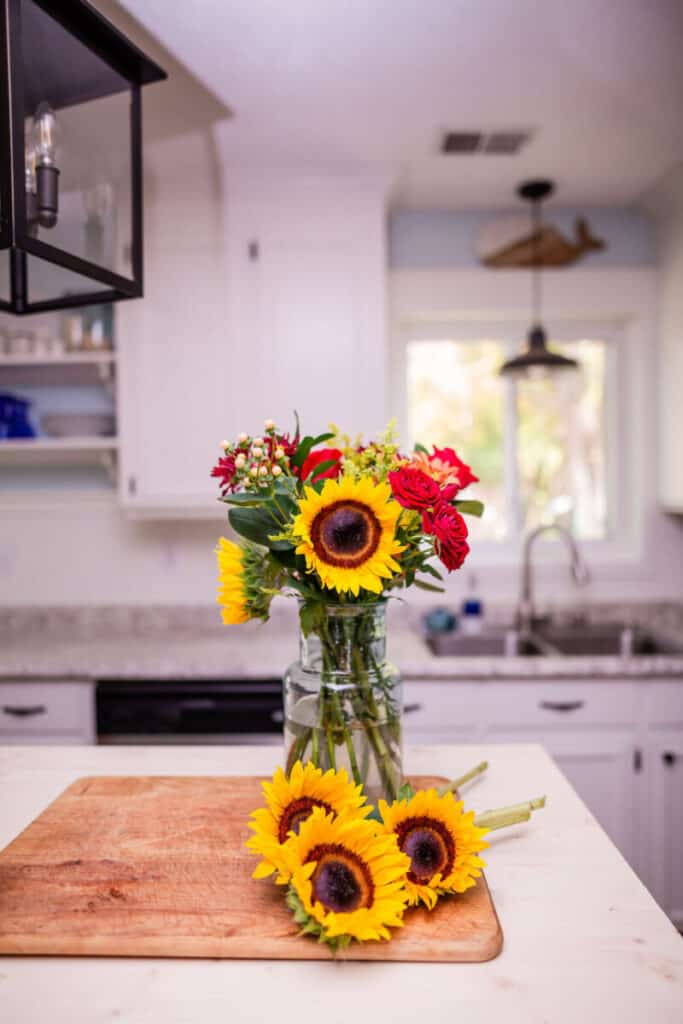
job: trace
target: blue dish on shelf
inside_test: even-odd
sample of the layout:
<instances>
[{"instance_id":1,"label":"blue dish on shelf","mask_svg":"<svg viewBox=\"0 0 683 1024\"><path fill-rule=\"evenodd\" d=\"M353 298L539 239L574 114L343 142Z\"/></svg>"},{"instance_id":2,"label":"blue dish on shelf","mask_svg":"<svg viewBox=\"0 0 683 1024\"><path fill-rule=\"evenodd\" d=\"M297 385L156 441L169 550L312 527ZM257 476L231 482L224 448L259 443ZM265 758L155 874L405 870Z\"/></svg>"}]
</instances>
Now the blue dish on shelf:
<instances>
[{"instance_id":1,"label":"blue dish on shelf","mask_svg":"<svg viewBox=\"0 0 683 1024\"><path fill-rule=\"evenodd\" d=\"M7 393L0 393L0 439L11 439L32 438L37 435L29 420L30 402L15 395Z\"/></svg>"}]
</instances>

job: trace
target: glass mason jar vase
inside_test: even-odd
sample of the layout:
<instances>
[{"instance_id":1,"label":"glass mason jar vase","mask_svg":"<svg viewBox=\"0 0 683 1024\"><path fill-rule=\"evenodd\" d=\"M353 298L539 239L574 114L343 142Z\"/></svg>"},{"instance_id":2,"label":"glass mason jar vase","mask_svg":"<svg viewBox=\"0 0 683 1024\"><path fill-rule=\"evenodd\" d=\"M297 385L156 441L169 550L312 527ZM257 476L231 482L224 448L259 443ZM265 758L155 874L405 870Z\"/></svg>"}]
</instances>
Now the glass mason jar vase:
<instances>
[{"instance_id":1,"label":"glass mason jar vase","mask_svg":"<svg viewBox=\"0 0 683 1024\"><path fill-rule=\"evenodd\" d=\"M369 801L382 797L390 801L395 798L402 781L401 740L402 688L399 672L386 659L386 603L325 606L324 614L308 636L300 635L300 660L289 667L284 678L284 728L286 767L288 772L297 760L308 761L323 769L344 767L355 781L362 784Z\"/></svg>"}]
</instances>

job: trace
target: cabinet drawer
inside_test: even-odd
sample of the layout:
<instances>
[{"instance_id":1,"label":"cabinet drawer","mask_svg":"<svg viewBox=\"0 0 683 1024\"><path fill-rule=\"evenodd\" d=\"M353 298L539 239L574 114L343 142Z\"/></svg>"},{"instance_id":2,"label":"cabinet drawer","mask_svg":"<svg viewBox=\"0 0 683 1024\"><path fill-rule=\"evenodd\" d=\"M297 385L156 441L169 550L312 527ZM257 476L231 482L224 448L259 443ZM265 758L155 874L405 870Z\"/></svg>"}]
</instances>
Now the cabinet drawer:
<instances>
[{"instance_id":1,"label":"cabinet drawer","mask_svg":"<svg viewBox=\"0 0 683 1024\"><path fill-rule=\"evenodd\" d=\"M543 682L523 683L516 682L485 684L483 688L485 707L483 713L486 724L493 729L512 727L553 728L580 725L612 726L632 724L636 718L636 685L630 682L597 682L552 680Z\"/></svg>"},{"instance_id":2,"label":"cabinet drawer","mask_svg":"<svg viewBox=\"0 0 683 1024\"><path fill-rule=\"evenodd\" d=\"M647 721L649 725L660 727L683 727L683 679L672 679L665 681L648 683L645 692Z\"/></svg>"},{"instance_id":3,"label":"cabinet drawer","mask_svg":"<svg viewBox=\"0 0 683 1024\"><path fill-rule=\"evenodd\" d=\"M429 731L434 729L448 733L460 729L473 727L478 718L476 695L471 685L456 682L408 681L403 685L404 726L407 735L424 730Z\"/></svg>"},{"instance_id":4,"label":"cabinet drawer","mask_svg":"<svg viewBox=\"0 0 683 1024\"><path fill-rule=\"evenodd\" d=\"M94 685L89 682L56 681L0 683L0 738L23 737L75 734L94 742Z\"/></svg>"}]
</instances>

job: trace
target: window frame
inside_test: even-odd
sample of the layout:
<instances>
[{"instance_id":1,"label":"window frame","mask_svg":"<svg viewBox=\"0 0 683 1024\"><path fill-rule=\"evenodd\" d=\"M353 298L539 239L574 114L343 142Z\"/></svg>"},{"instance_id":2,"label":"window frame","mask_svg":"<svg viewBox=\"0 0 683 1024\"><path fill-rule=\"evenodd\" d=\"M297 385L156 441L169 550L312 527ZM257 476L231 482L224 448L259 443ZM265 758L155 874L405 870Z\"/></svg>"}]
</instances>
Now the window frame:
<instances>
[{"instance_id":1,"label":"window frame","mask_svg":"<svg viewBox=\"0 0 683 1024\"><path fill-rule=\"evenodd\" d=\"M625 415L625 396L633 393L630 375L632 338L623 317L591 316L580 319L548 316L544 320L549 338L556 342L572 342L582 338L603 341L606 347L604 409L606 514L607 528L605 538L578 541L589 562L629 561L637 557L637 508L632 465L626 457L633 440L632 420ZM488 340L506 341L511 353L519 350L528 329L528 314L484 318L463 313L443 317L418 316L401 321L394 333L390 367L392 414L401 423L408 424L407 379L407 344L414 340L474 342ZM477 545L477 562L482 565L517 565L524 534L520 529L516 463L516 436L517 417L514 389L506 388L504 415L505 471L505 495L510 525L508 536L502 541L480 541ZM558 557L562 542L549 538L541 544L540 560L551 562ZM466 458L467 439L463 437L461 446ZM404 437L411 447L415 439Z\"/></svg>"}]
</instances>

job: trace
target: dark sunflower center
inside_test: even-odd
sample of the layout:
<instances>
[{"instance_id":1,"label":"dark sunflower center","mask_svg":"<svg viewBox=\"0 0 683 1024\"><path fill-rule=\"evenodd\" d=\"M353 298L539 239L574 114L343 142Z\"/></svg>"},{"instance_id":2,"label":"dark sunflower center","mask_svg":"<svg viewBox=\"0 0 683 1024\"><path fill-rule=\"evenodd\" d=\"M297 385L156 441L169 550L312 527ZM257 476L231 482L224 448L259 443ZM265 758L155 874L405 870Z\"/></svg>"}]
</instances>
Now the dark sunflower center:
<instances>
[{"instance_id":1,"label":"dark sunflower center","mask_svg":"<svg viewBox=\"0 0 683 1024\"><path fill-rule=\"evenodd\" d=\"M306 862L318 861L311 879L313 890L313 900L318 901L328 910L338 913L347 913L373 904L374 887L369 869L362 859L356 854L342 846L334 844L323 844L310 851Z\"/></svg>"},{"instance_id":2,"label":"dark sunflower center","mask_svg":"<svg viewBox=\"0 0 683 1024\"><path fill-rule=\"evenodd\" d=\"M278 841L283 844L286 840L289 832L293 831L298 834L301 824L308 818L314 807L324 807L327 813L331 813L334 809L323 801L309 796L302 796L290 802L281 815L278 827Z\"/></svg>"},{"instance_id":3,"label":"dark sunflower center","mask_svg":"<svg viewBox=\"0 0 683 1024\"><path fill-rule=\"evenodd\" d=\"M314 519L311 528L311 541L316 554L326 563L345 568L355 568L362 564L373 555L378 546L381 535L381 526L372 509L362 503L350 500L337 502L321 510Z\"/></svg>"},{"instance_id":4,"label":"dark sunflower center","mask_svg":"<svg viewBox=\"0 0 683 1024\"><path fill-rule=\"evenodd\" d=\"M438 873L445 877L451 872L455 857L455 848L453 839L447 828L440 821L427 817L414 817L401 822L396 829L399 846L411 859L411 868L407 875L412 882L425 883Z\"/></svg>"}]
</instances>

